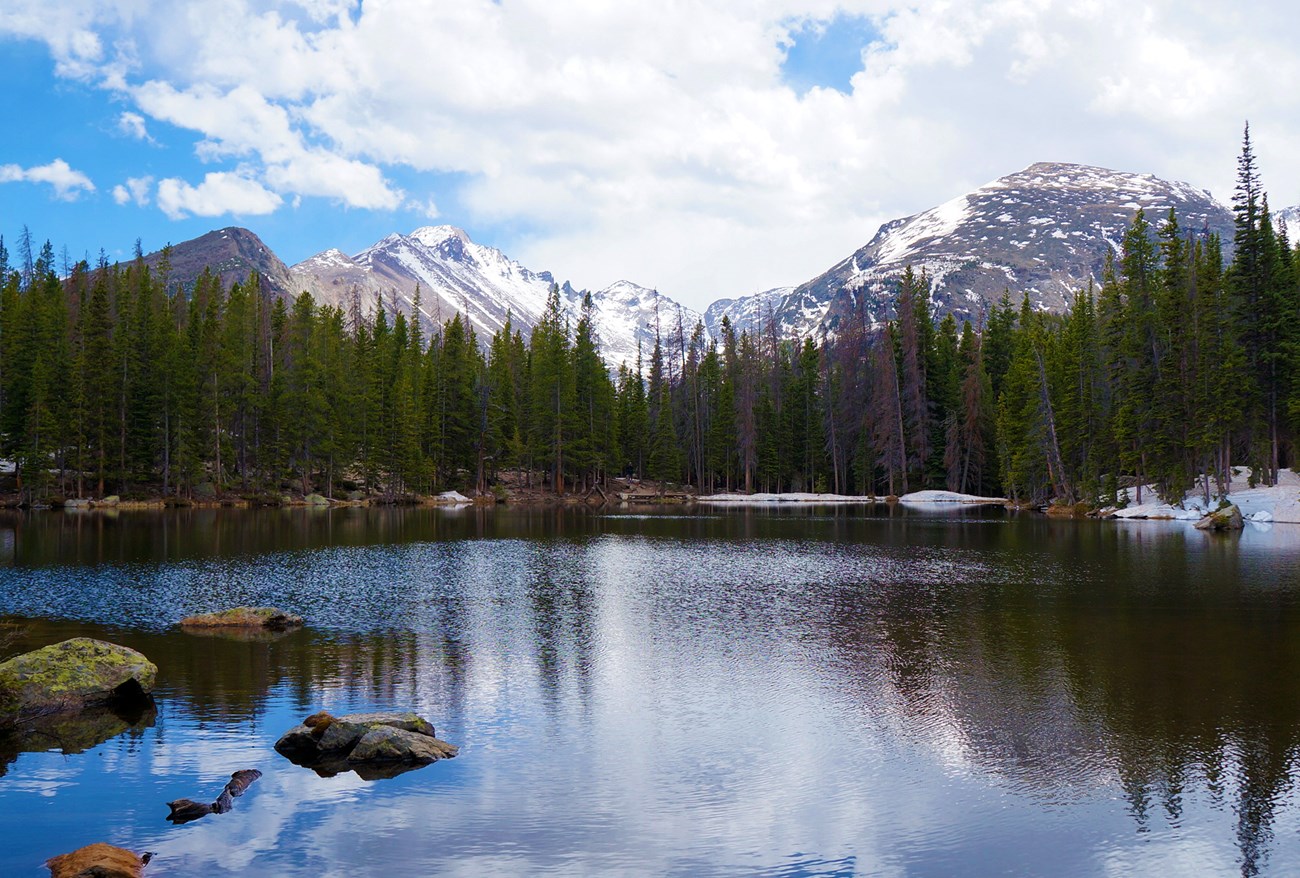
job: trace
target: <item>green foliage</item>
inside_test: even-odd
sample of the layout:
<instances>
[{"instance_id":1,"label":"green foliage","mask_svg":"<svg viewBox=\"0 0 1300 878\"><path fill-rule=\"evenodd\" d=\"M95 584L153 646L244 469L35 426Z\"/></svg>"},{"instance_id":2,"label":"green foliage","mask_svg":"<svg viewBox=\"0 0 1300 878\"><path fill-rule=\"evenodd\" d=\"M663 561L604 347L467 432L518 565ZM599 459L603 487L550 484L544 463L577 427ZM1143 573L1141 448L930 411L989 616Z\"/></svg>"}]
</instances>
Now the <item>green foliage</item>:
<instances>
[{"instance_id":1,"label":"green foliage","mask_svg":"<svg viewBox=\"0 0 1300 878\"><path fill-rule=\"evenodd\" d=\"M1063 315L1040 314L1026 298L1016 309L1008 292L987 314L933 320L929 279L909 269L899 282L895 314L877 316L852 289L830 339L782 338L775 325L738 335L724 318L718 338L680 324L642 360L610 370L601 356L590 295L572 327L557 286L527 340L509 317L484 348L460 313L426 333L420 322L423 291L416 290L412 315L379 298L369 310L320 306L306 293L285 301L268 295L255 274L227 289L208 271L187 290L172 284L169 251L155 263L76 265L65 278L55 272L52 246L34 249L25 231L15 269L0 239L0 456L13 461L24 500L155 490L183 498L223 491L333 493L339 484L394 496L454 488L486 494L510 470L559 492L592 490L614 476L692 483L702 490L822 490L898 493L930 487L1064 503L1146 502L1147 485L1172 502L1194 486L1207 501L1226 492L1233 462L1249 464L1258 482L1275 484L1280 467L1295 464L1300 415L1300 255L1273 224L1247 132L1239 162L1234 261L1225 267L1220 240L1185 230L1172 210L1155 225L1139 211L1096 287L1077 291Z\"/></svg>"}]
</instances>

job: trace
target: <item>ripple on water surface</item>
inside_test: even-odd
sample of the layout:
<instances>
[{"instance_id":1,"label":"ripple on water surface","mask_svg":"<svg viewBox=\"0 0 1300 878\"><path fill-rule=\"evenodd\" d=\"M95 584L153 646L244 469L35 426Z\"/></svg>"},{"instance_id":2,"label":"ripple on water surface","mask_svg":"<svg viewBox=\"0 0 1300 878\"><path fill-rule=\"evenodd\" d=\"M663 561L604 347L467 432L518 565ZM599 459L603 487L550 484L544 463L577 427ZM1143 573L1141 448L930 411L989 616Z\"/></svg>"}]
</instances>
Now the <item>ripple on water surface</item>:
<instances>
[{"instance_id":1,"label":"ripple on water surface","mask_svg":"<svg viewBox=\"0 0 1300 878\"><path fill-rule=\"evenodd\" d=\"M197 519L222 538L159 550L153 534L129 532L89 547L28 520L0 577L0 611L26 616L31 643L84 632L111 638L149 654L160 666L157 717L81 754L22 752L0 777L0 825L24 827L0 852L0 874L37 875L44 857L98 839L158 852L159 874L312 875L346 873L797 875L1173 874L1191 862L1204 874L1287 874L1300 868L1291 773L1300 740L1300 702L1283 682L1300 678L1295 592L1300 553L1275 531L1219 543L1182 527L1142 528L984 516L883 516L744 510L693 517L406 513ZM384 781L319 777L280 758L271 746L280 733L316 708L344 711L412 705L462 748L461 757ZM310 630L251 642L184 635L171 626L183 614L242 603L277 605L308 617ZM231 812L177 828L163 823L166 800L214 793L231 771L247 766L265 773ZM57 545L78 563L58 564L41 546Z\"/></svg>"}]
</instances>

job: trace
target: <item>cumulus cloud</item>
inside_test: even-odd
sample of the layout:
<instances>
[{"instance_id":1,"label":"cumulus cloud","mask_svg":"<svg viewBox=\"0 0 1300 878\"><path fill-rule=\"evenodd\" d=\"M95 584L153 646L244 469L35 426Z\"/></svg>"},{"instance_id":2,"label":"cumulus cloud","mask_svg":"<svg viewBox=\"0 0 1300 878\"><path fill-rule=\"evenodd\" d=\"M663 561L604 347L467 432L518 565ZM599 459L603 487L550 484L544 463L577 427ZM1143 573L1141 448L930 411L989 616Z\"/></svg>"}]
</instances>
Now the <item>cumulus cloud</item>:
<instances>
[{"instance_id":1,"label":"cumulus cloud","mask_svg":"<svg viewBox=\"0 0 1300 878\"><path fill-rule=\"evenodd\" d=\"M81 194L95 191L95 186L87 175L70 167L68 163L59 158L45 165L24 168L16 164L0 165L0 183L17 182L46 183L53 187L55 196L61 200L72 201L77 199Z\"/></svg>"},{"instance_id":2,"label":"cumulus cloud","mask_svg":"<svg viewBox=\"0 0 1300 878\"><path fill-rule=\"evenodd\" d=\"M262 215L274 212L282 202L281 197L247 175L237 172L211 172L196 186L177 178L167 178L160 181L157 190L157 204L170 219L179 219L189 216L216 216L227 214L243 216Z\"/></svg>"},{"instance_id":3,"label":"cumulus cloud","mask_svg":"<svg viewBox=\"0 0 1300 878\"><path fill-rule=\"evenodd\" d=\"M62 75L95 79L131 105L133 114L193 131L202 160L250 167L238 185L259 204L311 195L359 209L422 208L391 181L396 172L450 174L465 182L451 195L438 191L444 216L464 225L526 229L528 236L500 243L535 266L596 286L626 275L701 305L709 297L806 280L867 241L879 222L921 210L1038 160L1077 161L1183 179L1229 195L1242 122L1250 117L1266 185L1287 186L1300 159L1300 66L1292 48L1300 38L1300 21L1281 0L1254 4L1250 15L1210 0L1153 0L1138 7L1122 0L971 0L919 4L908 0L693 0L675 4L566 4L544 0L356 3L351 0L298 0L279 4L194 0L178 7L155 0L71 0L52 10L34 0L14 0L0 31L48 41ZM875 33L850 81L792 89L781 70L791 41L832 28L848 19ZM1273 192L1278 204L1300 202L1300 188ZM150 25L166 17L166 33Z\"/></svg>"},{"instance_id":4,"label":"cumulus cloud","mask_svg":"<svg viewBox=\"0 0 1300 878\"><path fill-rule=\"evenodd\" d=\"M131 203L142 207L148 205L150 198L150 192L154 178L150 176L128 178L123 184L116 185L112 192L115 202L119 205L125 205Z\"/></svg>"},{"instance_id":5,"label":"cumulus cloud","mask_svg":"<svg viewBox=\"0 0 1300 878\"><path fill-rule=\"evenodd\" d=\"M127 111L120 114L118 122L118 128L119 132L129 137L151 143L155 142L148 132L145 118L137 113Z\"/></svg>"}]
</instances>

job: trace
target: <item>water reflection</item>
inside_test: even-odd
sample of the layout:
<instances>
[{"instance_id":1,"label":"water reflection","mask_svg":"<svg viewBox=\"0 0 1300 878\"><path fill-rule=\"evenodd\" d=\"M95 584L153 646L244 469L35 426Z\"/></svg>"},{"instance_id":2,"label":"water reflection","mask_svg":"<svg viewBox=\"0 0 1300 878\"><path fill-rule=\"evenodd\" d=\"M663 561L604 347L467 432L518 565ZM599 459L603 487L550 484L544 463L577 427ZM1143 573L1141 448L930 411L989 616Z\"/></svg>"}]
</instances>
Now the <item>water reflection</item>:
<instances>
[{"instance_id":1,"label":"water reflection","mask_svg":"<svg viewBox=\"0 0 1300 878\"><path fill-rule=\"evenodd\" d=\"M741 510L695 516L613 516L560 509L531 513L353 510L294 518L221 510L203 523L216 533L162 535L125 515L72 537L57 517L23 517L0 595L0 610L64 619L29 624L30 646L80 634L102 635L148 654L160 667L158 720L75 758L25 752L0 782L0 822L27 820L32 836L0 859L4 874L24 874L65 839L71 820L28 817L34 798L54 798L86 834L160 852L160 869L298 875L362 870L515 874L1175 874L1289 874L1300 862L1292 779L1300 729L1300 619L1295 600L1300 551L1283 528L1219 540L1176 525L1098 524L988 515L855 514L842 510ZM371 785L296 770L270 749L277 735L317 708L338 712L412 706L462 749L460 758ZM304 613L314 628L270 639L197 638L169 627L181 614L247 600ZM244 766L267 772L229 818L164 832L159 803L219 783ZM52 563L65 549L78 564Z\"/></svg>"}]
</instances>

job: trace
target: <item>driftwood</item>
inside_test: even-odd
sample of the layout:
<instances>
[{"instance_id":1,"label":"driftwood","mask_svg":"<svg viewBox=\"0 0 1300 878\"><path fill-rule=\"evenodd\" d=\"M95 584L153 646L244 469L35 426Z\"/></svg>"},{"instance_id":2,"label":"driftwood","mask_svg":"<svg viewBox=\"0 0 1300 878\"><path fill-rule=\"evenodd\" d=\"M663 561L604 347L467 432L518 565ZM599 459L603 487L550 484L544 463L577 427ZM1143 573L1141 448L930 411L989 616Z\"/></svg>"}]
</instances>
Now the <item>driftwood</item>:
<instances>
[{"instance_id":1,"label":"driftwood","mask_svg":"<svg viewBox=\"0 0 1300 878\"><path fill-rule=\"evenodd\" d=\"M189 799L180 799L166 803L172 811L166 819L178 825L194 821L211 814L222 814L230 811L233 806L233 798L241 796L253 782L261 776L261 771L254 769L246 769L234 772L216 800L210 804L197 802Z\"/></svg>"}]
</instances>

